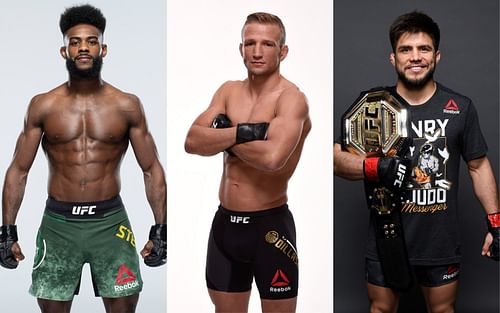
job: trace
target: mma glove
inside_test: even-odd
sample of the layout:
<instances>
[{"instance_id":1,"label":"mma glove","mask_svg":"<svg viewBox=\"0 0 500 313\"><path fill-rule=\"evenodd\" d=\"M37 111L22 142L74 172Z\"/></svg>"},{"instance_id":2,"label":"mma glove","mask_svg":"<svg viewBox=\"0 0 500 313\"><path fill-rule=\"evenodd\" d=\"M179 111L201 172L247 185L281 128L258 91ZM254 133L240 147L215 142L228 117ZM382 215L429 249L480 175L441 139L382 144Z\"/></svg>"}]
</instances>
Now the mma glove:
<instances>
[{"instance_id":1,"label":"mma glove","mask_svg":"<svg viewBox=\"0 0 500 313\"><path fill-rule=\"evenodd\" d=\"M488 230L489 232L493 237L493 241L490 247L490 257L494 260L499 262L500 248L500 212L496 212L498 213L488 214L487 219Z\"/></svg>"},{"instance_id":2,"label":"mma glove","mask_svg":"<svg viewBox=\"0 0 500 313\"><path fill-rule=\"evenodd\" d=\"M14 269L18 266L18 262L15 258L12 252L12 247L14 243L18 241L17 230L17 225L4 225L0 227L0 265L6 268L10 269Z\"/></svg>"},{"instance_id":3,"label":"mma glove","mask_svg":"<svg viewBox=\"0 0 500 313\"><path fill-rule=\"evenodd\" d=\"M217 129L229 128L232 127L232 123L230 119L224 114L218 114L214 119L212 122L212 126L210 127ZM235 154L229 148L225 150L230 156L235 156Z\"/></svg>"},{"instance_id":4,"label":"mma glove","mask_svg":"<svg viewBox=\"0 0 500 313\"><path fill-rule=\"evenodd\" d=\"M212 126L210 127L217 129L229 128L232 127L232 124L230 119L224 114L218 114L214 119L212 122Z\"/></svg>"},{"instance_id":5,"label":"mma glove","mask_svg":"<svg viewBox=\"0 0 500 313\"><path fill-rule=\"evenodd\" d=\"M251 141L258 140L267 140L267 131L270 123L263 122L261 123L241 123L237 125L237 133L236 144L239 144Z\"/></svg>"},{"instance_id":6,"label":"mma glove","mask_svg":"<svg viewBox=\"0 0 500 313\"><path fill-rule=\"evenodd\" d=\"M156 224L151 227L149 234L149 238L153 243L153 247L151 250L150 254L144 257L144 262L147 266L154 267L160 266L166 263L167 236L167 228L166 224Z\"/></svg>"},{"instance_id":7,"label":"mma glove","mask_svg":"<svg viewBox=\"0 0 500 313\"><path fill-rule=\"evenodd\" d=\"M399 190L406 185L406 183L409 177L410 169L410 160L396 156L391 157L370 157L365 159L363 163L363 171L366 180L380 183L385 187L391 190L395 191Z\"/></svg>"}]
</instances>

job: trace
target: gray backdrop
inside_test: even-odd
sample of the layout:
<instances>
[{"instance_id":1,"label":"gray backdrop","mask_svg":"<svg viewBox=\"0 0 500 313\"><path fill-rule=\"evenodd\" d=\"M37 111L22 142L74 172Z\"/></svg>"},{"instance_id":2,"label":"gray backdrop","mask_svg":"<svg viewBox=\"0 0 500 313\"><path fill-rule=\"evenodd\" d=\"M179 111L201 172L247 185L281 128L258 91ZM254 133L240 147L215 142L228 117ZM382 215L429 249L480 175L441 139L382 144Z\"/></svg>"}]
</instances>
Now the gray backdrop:
<instances>
[{"instance_id":1,"label":"gray backdrop","mask_svg":"<svg viewBox=\"0 0 500 313\"><path fill-rule=\"evenodd\" d=\"M393 67L389 62L390 44L388 37L388 27L398 15L417 9L430 15L439 24L441 31L441 61L437 67L435 78L446 86L471 98L477 107L483 133L489 145L489 154L498 182L499 128L499 1L481 0L472 2L467 0L451 1L411 1L389 0L382 1L360 0L334 0L334 138L338 137L340 116L352 103L361 91L375 86L394 85L396 77ZM364 253L368 221L368 213L364 199L362 182L350 182L336 177L334 181L334 303L335 313L355 313L369 311L364 278ZM457 306L457 313L499 313L499 264L480 256L480 251L486 230L484 212L473 195L469 177L462 162L459 191L461 239L463 256ZM419 290L415 289L403 296L399 312L426 312Z\"/></svg>"}]
</instances>

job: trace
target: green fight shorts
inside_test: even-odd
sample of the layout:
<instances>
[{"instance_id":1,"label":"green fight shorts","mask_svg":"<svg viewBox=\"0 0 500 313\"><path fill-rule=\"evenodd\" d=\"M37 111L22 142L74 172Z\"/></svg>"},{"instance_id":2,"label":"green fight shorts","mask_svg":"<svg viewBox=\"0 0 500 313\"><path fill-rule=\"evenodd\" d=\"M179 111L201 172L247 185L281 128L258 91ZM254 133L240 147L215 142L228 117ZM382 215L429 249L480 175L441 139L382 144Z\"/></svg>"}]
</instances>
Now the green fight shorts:
<instances>
[{"instance_id":1,"label":"green fight shorts","mask_svg":"<svg viewBox=\"0 0 500 313\"><path fill-rule=\"evenodd\" d=\"M49 197L37 236L36 250L32 275L32 284L29 290L30 294L38 298L60 301L72 300L74 295L79 293L82 267L85 263L89 263L95 295L100 297L113 298L123 297L139 293L142 289L142 281L139 268L139 260L137 252L135 239L124 207L121 198L118 196L108 200L89 203L79 203L61 202Z\"/></svg>"}]
</instances>

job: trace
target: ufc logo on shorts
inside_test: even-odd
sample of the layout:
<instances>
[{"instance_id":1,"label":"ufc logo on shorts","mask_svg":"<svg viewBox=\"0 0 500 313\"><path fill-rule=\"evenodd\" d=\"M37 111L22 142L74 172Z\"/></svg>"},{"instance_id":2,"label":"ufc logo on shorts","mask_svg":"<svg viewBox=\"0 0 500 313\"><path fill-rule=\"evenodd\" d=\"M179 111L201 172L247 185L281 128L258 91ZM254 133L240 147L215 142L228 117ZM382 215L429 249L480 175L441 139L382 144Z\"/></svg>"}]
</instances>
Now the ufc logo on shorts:
<instances>
[{"instance_id":1,"label":"ufc logo on shorts","mask_svg":"<svg viewBox=\"0 0 500 313\"><path fill-rule=\"evenodd\" d=\"M85 214L89 215L93 215L95 214L94 209L97 207L94 205L92 206L73 206L72 213L74 215L85 215Z\"/></svg>"},{"instance_id":2,"label":"ufc logo on shorts","mask_svg":"<svg viewBox=\"0 0 500 313\"><path fill-rule=\"evenodd\" d=\"M402 185L406 171L407 167L403 164L399 164L397 173L397 177L395 181L394 182L394 186L397 186L402 187Z\"/></svg>"},{"instance_id":3,"label":"ufc logo on shorts","mask_svg":"<svg viewBox=\"0 0 500 313\"><path fill-rule=\"evenodd\" d=\"M248 224L250 219L249 217L235 216L231 216L230 219L231 222L234 223L239 223Z\"/></svg>"}]
</instances>

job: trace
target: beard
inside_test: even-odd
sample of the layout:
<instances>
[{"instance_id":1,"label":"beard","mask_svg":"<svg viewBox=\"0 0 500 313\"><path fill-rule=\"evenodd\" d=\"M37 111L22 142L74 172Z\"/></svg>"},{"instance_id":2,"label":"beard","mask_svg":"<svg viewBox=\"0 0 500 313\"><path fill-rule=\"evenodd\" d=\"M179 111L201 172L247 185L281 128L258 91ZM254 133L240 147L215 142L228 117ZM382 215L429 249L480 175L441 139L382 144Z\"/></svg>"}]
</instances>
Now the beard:
<instances>
[{"instance_id":1,"label":"beard","mask_svg":"<svg viewBox=\"0 0 500 313\"><path fill-rule=\"evenodd\" d=\"M95 57L97 58L92 57L93 60L91 68L83 70L77 68L76 63L72 58L66 58L66 67L69 73L70 77L80 79L90 79L99 78L100 74L102 68L103 60L102 56Z\"/></svg>"},{"instance_id":2,"label":"beard","mask_svg":"<svg viewBox=\"0 0 500 313\"><path fill-rule=\"evenodd\" d=\"M397 68L396 70L398 77L398 78L407 89L412 90L418 90L423 88L427 83L433 79L433 75L436 67L432 67L425 75L425 76L419 79L411 79L406 76L404 72L400 71Z\"/></svg>"}]
</instances>

